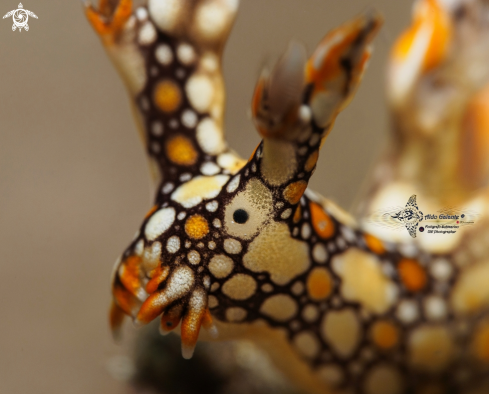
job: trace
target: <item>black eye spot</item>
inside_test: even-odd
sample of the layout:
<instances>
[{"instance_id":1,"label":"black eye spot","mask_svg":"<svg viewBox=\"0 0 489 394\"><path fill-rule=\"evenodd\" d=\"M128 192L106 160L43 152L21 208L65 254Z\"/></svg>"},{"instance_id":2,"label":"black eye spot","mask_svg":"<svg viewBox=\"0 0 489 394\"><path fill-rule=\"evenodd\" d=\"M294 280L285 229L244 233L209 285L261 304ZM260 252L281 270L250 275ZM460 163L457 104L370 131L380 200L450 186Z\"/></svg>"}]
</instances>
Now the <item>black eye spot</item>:
<instances>
[{"instance_id":1,"label":"black eye spot","mask_svg":"<svg viewBox=\"0 0 489 394\"><path fill-rule=\"evenodd\" d=\"M241 209L237 209L233 214L233 219L236 223L243 224L247 222L249 218L249 217L248 213L245 210Z\"/></svg>"},{"instance_id":2,"label":"black eye spot","mask_svg":"<svg viewBox=\"0 0 489 394\"><path fill-rule=\"evenodd\" d=\"M168 322L170 321L166 322L166 324L169 328L170 327L172 326L172 322Z\"/></svg>"}]
</instances>

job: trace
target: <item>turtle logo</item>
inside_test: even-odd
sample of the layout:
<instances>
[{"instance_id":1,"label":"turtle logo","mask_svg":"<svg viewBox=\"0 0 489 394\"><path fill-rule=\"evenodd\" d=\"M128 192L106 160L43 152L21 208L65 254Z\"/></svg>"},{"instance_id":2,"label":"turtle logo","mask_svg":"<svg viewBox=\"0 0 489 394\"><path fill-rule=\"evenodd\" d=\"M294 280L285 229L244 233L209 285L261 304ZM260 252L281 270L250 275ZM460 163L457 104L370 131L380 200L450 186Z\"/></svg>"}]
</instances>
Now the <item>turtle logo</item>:
<instances>
[{"instance_id":1,"label":"turtle logo","mask_svg":"<svg viewBox=\"0 0 489 394\"><path fill-rule=\"evenodd\" d=\"M8 18L6 17L13 16L13 23L12 30L14 31L18 28L20 33L23 27L27 32L29 29L29 25L27 24L29 16L31 16L38 19L37 15L30 11L24 9L22 3L19 3L18 8L9 12L3 16L3 19Z\"/></svg>"},{"instance_id":2,"label":"turtle logo","mask_svg":"<svg viewBox=\"0 0 489 394\"><path fill-rule=\"evenodd\" d=\"M405 225L411 237L416 238L416 230L418 226L419 222L423 220L423 214L418 208L416 201L416 195L412 195L409 199L404 209L391 216L393 218L398 220Z\"/></svg>"}]
</instances>

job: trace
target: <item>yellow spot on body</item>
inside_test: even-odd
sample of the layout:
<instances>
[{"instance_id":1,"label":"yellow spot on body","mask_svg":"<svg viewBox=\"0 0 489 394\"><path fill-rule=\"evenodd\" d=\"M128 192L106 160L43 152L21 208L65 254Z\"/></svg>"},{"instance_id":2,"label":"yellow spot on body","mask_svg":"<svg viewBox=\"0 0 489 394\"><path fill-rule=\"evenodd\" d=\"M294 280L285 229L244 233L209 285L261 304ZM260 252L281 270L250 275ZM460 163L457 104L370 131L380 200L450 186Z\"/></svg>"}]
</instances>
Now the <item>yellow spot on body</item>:
<instances>
[{"instance_id":1,"label":"yellow spot on body","mask_svg":"<svg viewBox=\"0 0 489 394\"><path fill-rule=\"evenodd\" d=\"M403 259L399 262L398 267L399 275L403 283L408 290L414 292L422 290L426 286L427 280L427 276L425 271L417 261L412 259Z\"/></svg>"},{"instance_id":2,"label":"yellow spot on body","mask_svg":"<svg viewBox=\"0 0 489 394\"><path fill-rule=\"evenodd\" d=\"M238 307L231 307L226 310L226 319L230 322L239 322L245 319L247 315L247 311L245 309Z\"/></svg>"},{"instance_id":3,"label":"yellow spot on body","mask_svg":"<svg viewBox=\"0 0 489 394\"><path fill-rule=\"evenodd\" d=\"M342 254L335 256L332 263L334 270L343 280L341 291L346 300L360 302L371 311L378 313L384 313L392 306L395 300L396 285L383 274L379 261L376 256L356 248L351 248Z\"/></svg>"},{"instance_id":4,"label":"yellow spot on body","mask_svg":"<svg viewBox=\"0 0 489 394\"><path fill-rule=\"evenodd\" d=\"M304 320L308 322L312 322L316 321L319 316L319 310L316 305L310 304L306 306L305 306L302 312L302 316Z\"/></svg>"},{"instance_id":5,"label":"yellow spot on body","mask_svg":"<svg viewBox=\"0 0 489 394\"><path fill-rule=\"evenodd\" d=\"M332 220L329 215L325 212L321 206L315 203L311 202L310 205L311 217L313 226L317 234L323 239L329 238L334 234L335 228L334 224Z\"/></svg>"},{"instance_id":6,"label":"yellow spot on body","mask_svg":"<svg viewBox=\"0 0 489 394\"><path fill-rule=\"evenodd\" d=\"M355 350L360 338L360 328L359 321L353 309L344 309L340 311L330 311L323 319L321 327L321 331L324 339L328 342L332 349L341 357L346 358L350 356Z\"/></svg>"},{"instance_id":7,"label":"yellow spot on body","mask_svg":"<svg viewBox=\"0 0 489 394\"><path fill-rule=\"evenodd\" d=\"M218 300L215 296L211 295L208 298L208 308L214 308L218 306L219 304Z\"/></svg>"},{"instance_id":8,"label":"yellow spot on body","mask_svg":"<svg viewBox=\"0 0 489 394\"><path fill-rule=\"evenodd\" d=\"M200 239L207 235L209 231L208 223L206 219L200 215L193 215L186 220L185 227L185 231L190 238L196 239Z\"/></svg>"},{"instance_id":9,"label":"yellow spot on body","mask_svg":"<svg viewBox=\"0 0 489 394\"><path fill-rule=\"evenodd\" d=\"M188 138L181 135L177 135L166 142L166 151L168 158L176 164L180 165L184 165L188 166L193 164L197 161L198 154L194 147L192 143Z\"/></svg>"},{"instance_id":10,"label":"yellow spot on body","mask_svg":"<svg viewBox=\"0 0 489 394\"><path fill-rule=\"evenodd\" d=\"M229 257L225 255L215 255L209 263L209 269L213 276L217 278L224 278L228 276L233 270L234 264L233 260Z\"/></svg>"},{"instance_id":11,"label":"yellow spot on body","mask_svg":"<svg viewBox=\"0 0 489 394\"><path fill-rule=\"evenodd\" d=\"M390 365L381 364L374 367L368 374L365 380L365 394L401 394L403 391L403 382L402 377L399 371Z\"/></svg>"},{"instance_id":12,"label":"yellow spot on body","mask_svg":"<svg viewBox=\"0 0 489 394\"><path fill-rule=\"evenodd\" d=\"M177 202L186 208L194 207L205 199L211 199L216 197L221 190L223 185L229 180L229 176L225 175L218 175L214 176L198 176L178 187L171 196L172 200Z\"/></svg>"},{"instance_id":13,"label":"yellow spot on body","mask_svg":"<svg viewBox=\"0 0 489 394\"><path fill-rule=\"evenodd\" d=\"M337 386L341 384L344 378L344 373L342 369L338 366L333 364L329 364L319 368L317 372L319 378L323 381L329 386Z\"/></svg>"},{"instance_id":14,"label":"yellow spot on body","mask_svg":"<svg viewBox=\"0 0 489 394\"><path fill-rule=\"evenodd\" d=\"M272 222L255 238L248 248L248 252L244 255L243 260L244 266L254 272L268 272L273 282L279 285L285 285L298 275L303 273L310 267L310 261L308 253L308 245L304 242L292 238L287 224L283 223Z\"/></svg>"},{"instance_id":15,"label":"yellow spot on body","mask_svg":"<svg viewBox=\"0 0 489 394\"><path fill-rule=\"evenodd\" d=\"M370 234L364 234L364 238L368 248L373 252L380 255L381 254L385 253L385 249L382 243L379 239L374 236Z\"/></svg>"},{"instance_id":16,"label":"yellow spot on body","mask_svg":"<svg viewBox=\"0 0 489 394\"><path fill-rule=\"evenodd\" d=\"M294 344L300 353L306 357L310 358L314 358L318 354L320 349L320 345L318 340L315 335L311 332L302 332L294 337Z\"/></svg>"},{"instance_id":17,"label":"yellow spot on body","mask_svg":"<svg viewBox=\"0 0 489 394\"><path fill-rule=\"evenodd\" d=\"M305 164L304 169L304 170L308 172L312 170L316 164L316 163L318 159L318 151L316 150L310 155Z\"/></svg>"},{"instance_id":18,"label":"yellow spot on body","mask_svg":"<svg viewBox=\"0 0 489 394\"><path fill-rule=\"evenodd\" d=\"M478 324L476 329L474 335L471 347L472 352L477 359L485 363L489 363L489 320L487 319Z\"/></svg>"},{"instance_id":19,"label":"yellow spot on body","mask_svg":"<svg viewBox=\"0 0 489 394\"><path fill-rule=\"evenodd\" d=\"M167 113L172 112L178 109L181 103L181 93L180 89L177 84L170 80L163 80L157 84L154 93L154 98L156 106L162 111Z\"/></svg>"},{"instance_id":20,"label":"yellow spot on body","mask_svg":"<svg viewBox=\"0 0 489 394\"><path fill-rule=\"evenodd\" d=\"M259 311L277 321L286 321L293 317L297 312L298 307L295 301L289 296L285 294L279 294L270 297L264 301Z\"/></svg>"},{"instance_id":21,"label":"yellow spot on body","mask_svg":"<svg viewBox=\"0 0 489 394\"><path fill-rule=\"evenodd\" d=\"M304 289L304 285L302 282L298 281L291 287L292 294L299 295L303 293Z\"/></svg>"},{"instance_id":22,"label":"yellow spot on body","mask_svg":"<svg viewBox=\"0 0 489 394\"><path fill-rule=\"evenodd\" d=\"M324 268L314 268L311 272L308 277L307 282L307 288L309 295L311 299L316 301L323 300L329 297L333 288L333 282L330 273Z\"/></svg>"},{"instance_id":23,"label":"yellow spot on body","mask_svg":"<svg viewBox=\"0 0 489 394\"><path fill-rule=\"evenodd\" d=\"M451 336L445 327L437 326L422 326L413 331L409 339L408 344L410 363L415 367L421 370L426 370L430 372L437 372L443 369L450 363L454 353L454 348Z\"/></svg>"},{"instance_id":24,"label":"yellow spot on body","mask_svg":"<svg viewBox=\"0 0 489 394\"><path fill-rule=\"evenodd\" d=\"M373 326L371 332L371 336L373 341L379 348L384 349L389 349L396 346L399 340L399 332L396 326L392 322L386 321L377 321Z\"/></svg>"},{"instance_id":25,"label":"yellow spot on body","mask_svg":"<svg viewBox=\"0 0 489 394\"><path fill-rule=\"evenodd\" d=\"M245 274L235 274L232 278L225 282L222 288L223 293L229 297L236 300L243 300L247 299L252 296L255 292L257 287L256 281L250 276Z\"/></svg>"},{"instance_id":26,"label":"yellow spot on body","mask_svg":"<svg viewBox=\"0 0 489 394\"><path fill-rule=\"evenodd\" d=\"M298 181L291 184L286 187L283 193L284 198L291 204L297 204L302 196L307 187L307 182L303 181Z\"/></svg>"},{"instance_id":27,"label":"yellow spot on body","mask_svg":"<svg viewBox=\"0 0 489 394\"><path fill-rule=\"evenodd\" d=\"M469 267L462 272L455 285L453 290L451 302L455 312L461 314L474 313L489 305L489 288L488 284L489 278L489 261Z\"/></svg>"}]
</instances>

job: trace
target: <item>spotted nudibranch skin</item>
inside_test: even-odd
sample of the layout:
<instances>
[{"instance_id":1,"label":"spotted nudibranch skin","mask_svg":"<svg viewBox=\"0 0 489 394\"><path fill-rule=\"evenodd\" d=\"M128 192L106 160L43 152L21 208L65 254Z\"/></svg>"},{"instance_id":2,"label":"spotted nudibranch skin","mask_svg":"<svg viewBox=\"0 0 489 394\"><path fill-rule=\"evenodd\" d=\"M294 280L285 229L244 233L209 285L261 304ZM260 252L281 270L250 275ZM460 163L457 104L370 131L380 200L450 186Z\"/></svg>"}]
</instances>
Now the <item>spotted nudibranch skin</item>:
<instances>
[{"instance_id":1,"label":"spotted nudibranch skin","mask_svg":"<svg viewBox=\"0 0 489 394\"><path fill-rule=\"evenodd\" d=\"M319 150L340 111L347 105L360 81L370 52L370 43L381 22L376 14L362 15L328 34L307 62L303 47L293 43L270 74L263 74L256 87L252 105L253 120L263 139L248 161L241 159L225 145L222 128L224 94L220 66L221 51L237 10L237 0L153 0L133 11L131 1L101 1L98 10L87 8L87 15L128 85L151 164L160 181L153 207L147 214L135 238L115 266L112 285L111 325L116 334L126 314L142 325L160 317L162 334L180 326L183 356L191 357L202 326L215 336L217 327L238 332L245 326L269 332L282 340L289 367L303 372L308 391L377 394L411 393L420 390L482 390L489 360L489 291L483 282L489 271L489 264L459 266L452 255L431 255L409 244L399 245L381 240L360 230L350 217L326 199L305 188L316 166Z\"/></svg>"}]
</instances>

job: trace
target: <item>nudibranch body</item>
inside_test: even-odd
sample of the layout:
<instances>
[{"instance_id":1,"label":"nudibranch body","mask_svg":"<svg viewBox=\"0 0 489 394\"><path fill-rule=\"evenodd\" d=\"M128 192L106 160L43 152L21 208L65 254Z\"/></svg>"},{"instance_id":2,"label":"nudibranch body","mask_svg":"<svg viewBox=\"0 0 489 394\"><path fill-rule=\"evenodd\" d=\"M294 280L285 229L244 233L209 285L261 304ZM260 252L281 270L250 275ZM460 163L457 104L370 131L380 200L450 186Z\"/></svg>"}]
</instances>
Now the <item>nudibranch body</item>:
<instances>
[{"instance_id":1,"label":"nudibranch body","mask_svg":"<svg viewBox=\"0 0 489 394\"><path fill-rule=\"evenodd\" d=\"M308 61L303 46L293 42L271 72L263 74L256 87L252 104L252 117L263 140L247 161L228 148L222 135L224 96L220 58L239 3L235 0L151 0L134 11L130 0L101 0L97 11L87 6L87 15L126 82L153 170L159 183L153 208L148 212L135 239L116 264L113 279L112 327L116 334L126 314L142 325L160 317L162 334L180 326L183 357L191 357L202 325L211 337L253 339L268 349L281 367L309 391L319 393L401 394L421 390L444 390L451 387L486 391L488 383L482 379L489 361L489 291L483 280L489 276L489 265L458 266L450 254L431 255L411 244L397 245L361 231L352 218L330 202L307 189L321 147L339 112L347 105L359 83L370 54L370 44L381 23L374 12L359 17L326 35Z\"/></svg>"}]
</instances>

